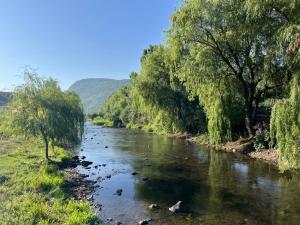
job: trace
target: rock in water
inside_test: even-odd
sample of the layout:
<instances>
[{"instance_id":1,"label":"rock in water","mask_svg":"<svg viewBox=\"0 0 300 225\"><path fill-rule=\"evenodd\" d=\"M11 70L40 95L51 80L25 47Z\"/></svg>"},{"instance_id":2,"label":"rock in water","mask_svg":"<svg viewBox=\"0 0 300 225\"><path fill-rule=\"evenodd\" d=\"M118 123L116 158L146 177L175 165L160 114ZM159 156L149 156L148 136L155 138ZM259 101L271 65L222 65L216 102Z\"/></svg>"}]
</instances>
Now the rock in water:
<instances>
[{"instance_id":1,"label":"rock in water","mask_svg":"<svg viewBox=\"0 0 300 225\"><path fill-rule=\"evenodd\" d=\"M82 161L81 164L83 167L87 167L93 163L94 162L86 161Z\"/></svg>"},{"instance_id":2,"label":"rock in water","mask_svg":"<svg viewBox=\"0 0 300 225\"><path fill-rule=\"evenodd\" d=\"M116 195L121 196L123 191L122 189L118 189L115 194Z\"/></svg>"},{"instance_id":3,"label":"rock in water","mask_svg":"<svg viewBox=\"0 0 300 225\"><path fill-rule=\"evenodd\" d=\"M153 220L149 218L150 219L145 219L138 222L139 225L145 225L149 224L150 220L151 221Z\"/></svg>"},{"instance_id":4,"label":"rock in water","mask_svg":"<svg viewBox=\"0 0 300 225\"><path fill-rule=\"evenodd\" d=\"M185 211L183 210L183 206L182 201L178 201L176 204L169 208L169 212L170 211L174 213L177 213Z\"/></svg>"},{"instance_id":5,"label":"rock in water","mask_svg":"<svg viewBox=\"0 0 300 225\"><path fill-rule=\"evenodd\" d=\"M142 181L148 181L150 179L147 177L142 177Z\"/></svg>"},{"instance_id":6,"label":"rock in water","mask_svg":"<svg viewBox=\"0 0 300 225\"><path fill-rule=\"evenodd\" d=\"M133 175L137 175L139 173L135 172L130 173Z\"/></svg>"},{"instance_id":7,"label":"rock in water","mask_svg":"<svg viewBox=\"0 0 300 225\"><path fill-rule=\"evenodd\" d=\"M156 209L160 207L156 204L152 204L150 205L149 206L150 209Z\"/></svg>"}]
</instances>

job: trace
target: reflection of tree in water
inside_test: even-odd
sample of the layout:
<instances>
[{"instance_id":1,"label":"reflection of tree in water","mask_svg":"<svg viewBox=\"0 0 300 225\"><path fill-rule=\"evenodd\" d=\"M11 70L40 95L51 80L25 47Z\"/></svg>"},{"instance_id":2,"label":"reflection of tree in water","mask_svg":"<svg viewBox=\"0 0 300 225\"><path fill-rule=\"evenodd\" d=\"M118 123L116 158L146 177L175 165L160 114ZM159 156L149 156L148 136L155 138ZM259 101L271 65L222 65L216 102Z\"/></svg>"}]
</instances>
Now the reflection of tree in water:
<instances>
[{"instance_id":1,"label":"reflection of tree in water","mask_svg":"<svg viewBox=\"0 0 300 225\"><path fill-rule=\"evenodd\" d=\"M223 204L227 193L227 195L229 195L228 190L233 187L228 187L228 184L233 184L232 168L232 162L228 162L227 158L225 158L224 154L223 156L219 153L215 151L210 151L209 158L208 182L209 188L210 186L209 197L209 205L208 207L210 210L217 211L223 208Z\"/></svg>"},{"instance_id":2,"label":"reflection of tree in water","mask_svg":"<svg viewBox=\"0 0 300 225\"><path fill-rule=\"evenodd\" d=\"M276 224L287 224L287 220L289 225L299 224L300 220L300 179L299 175L293 174L295 175L290 175L289 179L285 177L284 176L279 178L280 189L279 202L279 203L273 215L272 219L275 225Z\"/></svg>"},{"instance_id":3,"label":"reflection of tree in water","mask_svg":"<svg viewBox=\"0 0 300 225\"><path fill-rule=\"evenodd\" d=\"M194 212L197 212L199 208L203 208L204 204L195 201L195 195L207 196L208 190L206 183L207 177L207 167L203 170L203 165L207 166L207 159L206 163L203 158L200 160L204 161L200 163L198 157L198 150L196 150L194 145L190 145L185 142L161 137L153 137L147 156L148 160L142 161L139 159L135 159L132 166L138 171L140 176L146 176L150 178L146 183L137 178L135 186L135 197L148 203L157 203L166 207L168 207L180 200L184 202L187 207ZM187 148L187 152L183 150ZM144 166L148 164L152 166Z\"/></svg>"},{"instance_id":4,"label":"reflection of tree in water","mask_svg":"<svg viewBox=\"0 0 300 225\"><path fill-rule=\"evenodd\" d=\"M239 223L244 224L283 224L287 221L291 224L298 224L300 217L299 213L300 209L300 178L295 176L288 180L284 175L280 179L277 171L267 164L252 160L246 160L230 154L213 151L200 151L184 142L159 136L140 133L128 135L125 131L115 144L119 146L117 150L129 152L131 168L139 173L135 178L135 198L144 202L146 206L156 202L163 208L155 214L160 220L172 220L172 224L235 224ZM180 218L167 213L167 208L179 200L184 201L189 207L191 216L184 215ZM147 182L141 180L142 175L150 178ZM190 158L185 161L185 157Z\"/></svg>"}]
</instances>

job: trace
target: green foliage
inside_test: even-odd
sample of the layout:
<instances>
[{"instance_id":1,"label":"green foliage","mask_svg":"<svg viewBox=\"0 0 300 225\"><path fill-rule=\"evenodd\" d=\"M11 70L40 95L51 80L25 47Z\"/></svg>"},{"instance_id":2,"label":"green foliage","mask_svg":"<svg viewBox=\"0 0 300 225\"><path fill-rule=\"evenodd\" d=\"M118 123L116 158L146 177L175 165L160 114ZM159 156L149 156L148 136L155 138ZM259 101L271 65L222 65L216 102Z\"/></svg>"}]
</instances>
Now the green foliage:
<instances>
[{"instance_id":1,"label":"green foliage","mask_svg":"<svg viewBox=\"0 0 300 225\"><path fill-rule=\"evenodd\" d=\"M183 85L177 78L172 76L172 60L170 56L170 52L168 48L163 46L152 46L150 50L145 51L147 54L142 57L142 68L140 74L132 79L132 88L131 93L134 110L141 113L143 119L142 123L147 124L147 128L156 132L163 133L176 133L188 131L193 132L198 132L205 130L206 124L204 113L196 100L190 100Z\"/></svg>"},{"instance_id":2,"label":"green foliage","mask_svg":"<svg viewBox=\"0 0 300 225\"><path fill-rule=\"evenodd\" d=\"M290 97L279 101L274 105L272 112L270 130L271 137L273 144L277 143L277 147L279 151L280 165L281 169L285 169L292 168L299 169L300 167L300 109L300 80L299 76L294 78L292 83Z\"/></svg>"},{"instance_id":3,"label":"green foliage","mask_svg":"<svg viewBox=\"0 0 300 225\"><path fill-rule=\"evenodd\" d=\"M112 122L112 126L117 127L125 127L128 122L129 122L130 118L130 105L129 88L127 87L122 87L116 92L111 95L104 103L102 109L101 107L101 112L105 115L105 119Z\"/></svg>"},{"instance_id":4,"label":"green foliage","mask_svg":"<svg viewBox=\"0 0 300 225\"><path fill-rule=\"evenodd\" d=\"M129 84L129 80L125 79L126 80L118 80L99 78L96 78L92 79L86 79L80 80L74 83L68 90L73 91L79 95L83 104L84 110L86 114L98 113L98 112L101 108L102 107L105 100L114 92L119 91L117 90L123 86L128 86Z\"/></svg>"},{"instance_id":5,"label":"green foliage","mask_svg":"<svg viewBox=\"0 0 300 225\"><path fill-rule=\"evenodd\" d=\"M57 82L51 79L45 80L41 78L35 73L27 71L25 73L26 79L26 83L15 90L11 101L8 108L8 114L10 114L7 118L10 122L15 133L23 134L27 136L41 137L44 141L46 150L46 158L48 158L48 148L49 142L53 146L62 146L67 147L78 143L83 132L84 122L84 116L79 97L74 92L63 92L58 85Z\"/></svg>"},{"instance_id":6,"label":"green foliage","mask_svg":"<svg viewBox=\"0 0 300 225\"><path fill-rule=\"evenodd\" d=\"M168 42L173 51L173 56L179 69L175 75L185 82L188 90L200 98L200 102L205 105L205 99L201 93L205 94L206 90L211 88L221 90L221 96L219 91L207 91L214 96L209 96L214 102L212 107L222 107L215 115L209 121L220 128L208 132L215 143L223 140L217 137L222 137L230 132L229 118L234 110L228 108L227 96L231 96L235 105L239 105L243 116L244 126L251 137L253 133L253 126L256 121L256 113L260 103L268 96L277 96L289 77L287 70L287 64L281 55L276 54L276 41L273 36L285 25L282 21L281 17L274 15L270 12L252 17L247 9L247 2L242 0L235 0L227 1L185 0L181 7L172 17L172 25L170 29Z\"/></svg>"},{"instance_id":7,"label":"green foliage","mask_svg":"<svg viewBox=\"0 0 300 225\"><path fill-rule=\"evenodd\" d=\"M0 224L61 224L76 225L83 224L87 225L94 224L98 224L96 215L93 212L87 201L75 201L70 195L69 191L65 189L65 185L64 174L58 165L62 164L62 159L70 159L70 155L62 149L58 148L55 149L55 154L51 155L53 160L51 163L43 161L41 151L36 147L39 143L35 139L25 140L13 138L0 141L0 166L1 176L6 176L6 181L0 184Z\"/></svg>"},{"instance_id":8,"label":"green foliage","mask_svg":"<svg viewBox=\"0 0 300 225\"><path fill-rule=\"evenodd\" d=\"M109 120L99 117L97 117L93 119L92 122L94 125L104 126L111 127L113 126L113 122Z\"/></svg>"}]
</instances>

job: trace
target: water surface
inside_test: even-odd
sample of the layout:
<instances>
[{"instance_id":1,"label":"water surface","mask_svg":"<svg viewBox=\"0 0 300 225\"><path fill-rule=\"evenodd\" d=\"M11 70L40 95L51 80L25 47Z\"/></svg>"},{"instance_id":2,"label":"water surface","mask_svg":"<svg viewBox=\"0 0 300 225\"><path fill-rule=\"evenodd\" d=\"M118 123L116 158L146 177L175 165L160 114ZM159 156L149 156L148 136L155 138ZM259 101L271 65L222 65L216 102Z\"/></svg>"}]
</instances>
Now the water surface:
<instances>
[{"instance_id":1,"label":"water surface","mask_svg":"<svg viewBox=\"0 0 300 225\"><path fill-rule=\"evenodd\" d=\"M93 161L92 169L78 168L80 172L90 175L88 179L97 180L99 185L94 194L95 203L102 204L101 217L105 224L115 224L119 221L126 225L132 225L145 218L153 218L152 225L160 225L165 224L169 225L208 224L214 225L257 224L279 224L300 225L300 177L295 174L289 176L280 174L274 167L265 163L234 154L217 152L180 140L175 140L162 136L146 133L136 130L106 128L87 124L85 139L77 151L80 156L86 156L86 160ZM187 206L187 213L173 214L167 209L180 200ZM156 203L161 207L156 210L150 210L148 205ZM123 189L122 196L115 195L116 189ZM105 220L112 217L111 222ZM137 175L132 175L132 172L137 172ZM149 178L145 182L144 178Z\"/></svg>"}]
</instances>

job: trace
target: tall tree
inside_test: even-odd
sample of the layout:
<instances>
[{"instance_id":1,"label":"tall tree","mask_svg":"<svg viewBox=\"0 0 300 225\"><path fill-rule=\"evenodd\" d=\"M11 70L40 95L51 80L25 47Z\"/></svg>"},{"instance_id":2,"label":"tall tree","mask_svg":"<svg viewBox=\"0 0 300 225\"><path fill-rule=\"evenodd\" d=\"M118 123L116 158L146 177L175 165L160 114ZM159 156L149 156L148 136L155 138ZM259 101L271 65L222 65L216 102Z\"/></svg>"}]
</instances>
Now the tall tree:
<instances>
[{"instance_id":1,"label":"tall tree","mask_svg":"<svg viewBox=\"0 0 300 225\"><path fill-rule=\"evenodd\" d=\"M245 0L217 0L213 1L203 0L185 0L182 6L172 17L172 24L169 34L169 40L174 49L181 51L176 55L184 55L184 60L190 57L191 49L194 49L193 61L197 63L202 68L200 73L189 73L189 78L183 74L179 74L182 80L190 83L194 80L199 80L198 77L213 78L209 81L216 84L225 82L223 80L231 80L226 84L234 88L238 96L242 96L245 117L244 119L246 128L250 137L253 135L253 127L256 117L259 104L263 101L266 96L280 93L279 89L290 79L289 72L286 63L281 55L276 55L276 41L273 37L276 32L284 25L285 18L271 11L267 11L254 17L249 16L249 12ZM205 68L208 63L212 69L208 70ZM211 71L214 71L215 76L210 76Z\"/></svg>"},{"instance_id":2,"label":"tall tree","mask_svg":"<svg viewBox=\"0 0 300 225\"><path fill-rule=\"evenodd\" d=\"M13 128L17 131L27 136L33 136L40 137L43 139L45 146L45 155L46 159L49 159L49 145L58 146L68 146L79 142L83 132L84 122L84 116L83 111L79 97L75 93L62 91L55 80L51 79L44 80L35 73L28 71L25 74L25 84L17 88L14 92L13 97L8 109L11 113L11 123Z\"/></svg>"}]
</instances>

